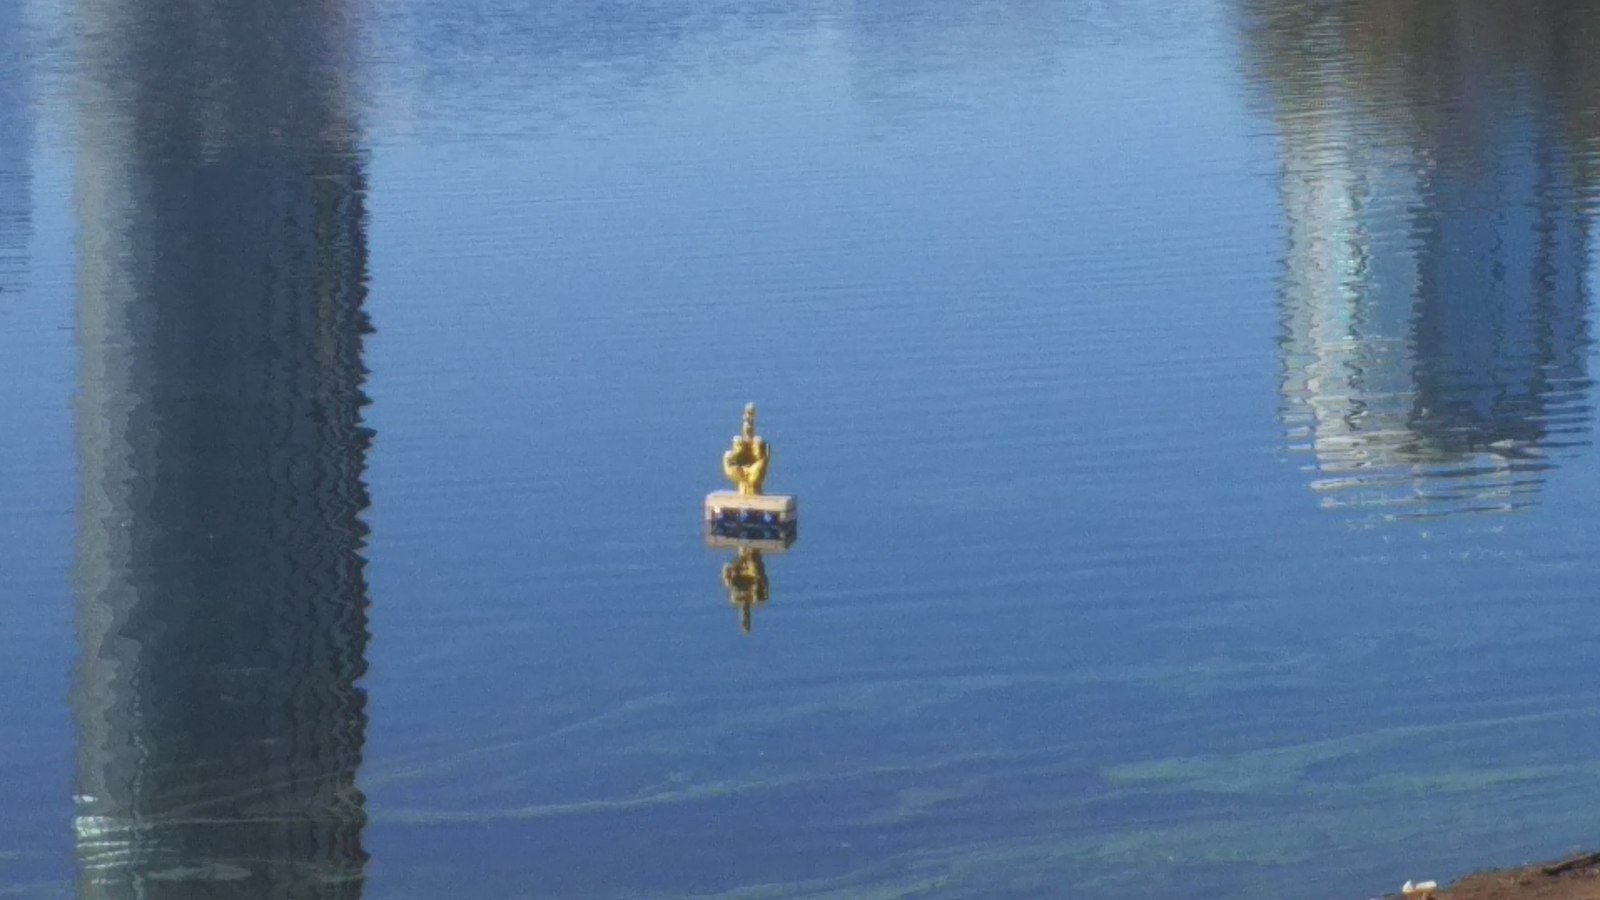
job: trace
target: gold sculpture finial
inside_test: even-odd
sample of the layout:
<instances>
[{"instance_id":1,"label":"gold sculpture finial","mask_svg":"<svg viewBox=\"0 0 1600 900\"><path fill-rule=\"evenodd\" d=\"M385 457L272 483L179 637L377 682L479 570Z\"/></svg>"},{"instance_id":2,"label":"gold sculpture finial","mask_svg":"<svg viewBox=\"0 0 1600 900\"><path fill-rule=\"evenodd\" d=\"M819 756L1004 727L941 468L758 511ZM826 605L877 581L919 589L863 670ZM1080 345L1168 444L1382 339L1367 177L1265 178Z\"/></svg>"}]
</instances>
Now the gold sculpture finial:
<instances>
[{"instance_id":1,"label":"gold sculpture finial","mask_svg":"<svg viewBox=\"0 0 1600 900\"><path fill-rule=\"evenodd\" d=\"M729 603L740 611L741 630L748 634L751 630L752 608L767 602L769 594L769 582L760 550L742 546L733 560L723 566L722 581L729 594Z\"/></svg>"},{"instance_id":2,"label":"gold sculpture finial","mask_svg":"<svg viewBox=\"0 0 1600 900\"><path fill-rule=\"evenodd\" d=\"M750 496L760 495L770 459L770 445L755 433L755 403L748 403L745 408L740 434L733 438L731 449L723 454L723 470L726 477L734 484L741 495Z\"/></svg>"}]
</instances>

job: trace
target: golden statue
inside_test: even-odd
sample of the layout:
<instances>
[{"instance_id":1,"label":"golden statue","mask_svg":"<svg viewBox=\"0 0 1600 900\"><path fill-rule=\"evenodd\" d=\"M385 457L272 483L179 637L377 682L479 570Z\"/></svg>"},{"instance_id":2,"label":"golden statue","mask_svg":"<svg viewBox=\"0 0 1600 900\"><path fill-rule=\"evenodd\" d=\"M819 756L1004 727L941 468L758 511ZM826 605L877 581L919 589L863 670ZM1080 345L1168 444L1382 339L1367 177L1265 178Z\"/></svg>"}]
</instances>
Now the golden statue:
<instances>
[{"instance_id":1,"label":"golden statue","mask_svg":"<svg viewBox=\"0 0 1600 900\"><path fill-rule=\"evenodd\" d=\"M745 405L741 431L733 439L731 448L723 454L723 474L738 490L711 492L705 502L705 531L708 547L735 549L736 556L722 566L721 579L728 595L729 604L739 610L741 631L750 633L753 608L766 603L770 589L762 552L782 553L796 540L796 498L788 495L766 495L761 492L770 462L770 445L756 433L755 404Z\"/></svg>"},{"instance_id":2,"label":"golden statue","mask_svg":"<svg viewBox=\"0 0 1600 900\"><path fill-rule=\"evenodd\" d=\"M724 474L736 487L740 496L760 496L770 460L770 445L755 433L755 405L749 402L744 409L741 433L733 438L731 449L724 453L722 462Z\"/></svg>"},{"instance_id":3,"label":"golden statue","mask_svg":"<svg viewBox=\"0 0 1600 900\"><path fill-rule=\"evenodd\" d=\"M735 558L723 566L722 581L729 594L729 603L740 610L740 629L747 634L751 631L752 608L767 602L769 593L769 583L760 549L749 547L740 547Z\"/></svg>"}]
</instances>

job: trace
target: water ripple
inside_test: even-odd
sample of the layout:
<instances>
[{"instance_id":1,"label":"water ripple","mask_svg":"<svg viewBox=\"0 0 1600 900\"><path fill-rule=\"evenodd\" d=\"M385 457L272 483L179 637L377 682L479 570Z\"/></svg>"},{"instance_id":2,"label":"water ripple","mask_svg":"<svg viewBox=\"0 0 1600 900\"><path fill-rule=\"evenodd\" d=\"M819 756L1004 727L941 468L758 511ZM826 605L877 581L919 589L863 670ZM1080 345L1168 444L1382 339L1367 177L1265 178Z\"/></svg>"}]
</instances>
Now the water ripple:
<instances>
[{"instance_id":1,"label":"water ripple","mask_svg":"<svg viewBox=\"0 0 1600 900\"><path fill-rule=\"evenodd\" d=\"M1327 507L1356 507L1404 517L1515 510L1538 503L1546 473L1589 440L1590 267L1595 186L1592 163L1600 137L1591 117L1570 114L1597 81L1584 59L1594 51L1573 17L1595 18L1577 5L1539 4L1541 15L1519 18L1485 8L1453 6L1436 18L1360 3L1303 10L1247 1L1253 72L1277 124L1286 240L1280 289L1281 413L1290 448L1310 455L1311 486Z\"/></svg>"}]
</instances>

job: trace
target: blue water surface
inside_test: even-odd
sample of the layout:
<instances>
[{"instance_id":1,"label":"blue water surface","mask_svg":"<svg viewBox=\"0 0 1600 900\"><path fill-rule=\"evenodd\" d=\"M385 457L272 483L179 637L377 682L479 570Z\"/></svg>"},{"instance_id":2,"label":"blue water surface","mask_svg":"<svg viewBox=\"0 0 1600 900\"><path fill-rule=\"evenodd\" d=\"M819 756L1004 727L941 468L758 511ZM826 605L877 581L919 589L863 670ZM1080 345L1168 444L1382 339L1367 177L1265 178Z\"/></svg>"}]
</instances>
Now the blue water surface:
<instances>
[{"instance_id":1,"label":"blue water surface","mask_svg":"<svg viewBox=\"0 0 1600 900\"><path fill-rule=\"evenodd\" d=\"M28 3L0 10L0 414L10 426L0 466L0 610L0 895L107 897L1361 897L1592 844L1600 780L1600 707L1594 706L1592 300L1600 135L1600 3L1104 2L851 0L520 4L505 0ZM744 630L699 526L703 494L723 487L718 459L749 400L774 454L767 489L800 497L800 541L764 560L769 589Z\"/></svg>"}]
</instances>

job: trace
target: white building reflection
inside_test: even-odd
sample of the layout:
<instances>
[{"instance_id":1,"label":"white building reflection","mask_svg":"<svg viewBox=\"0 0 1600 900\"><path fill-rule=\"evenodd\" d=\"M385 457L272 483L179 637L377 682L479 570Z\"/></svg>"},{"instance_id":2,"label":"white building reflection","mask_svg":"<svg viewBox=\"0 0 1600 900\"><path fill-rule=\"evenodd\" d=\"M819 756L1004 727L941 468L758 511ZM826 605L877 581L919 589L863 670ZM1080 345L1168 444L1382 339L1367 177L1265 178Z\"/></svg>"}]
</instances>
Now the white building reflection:
<instances>
[{"instance_id":1,"label":"white building reflection","mask_svg":"<svg viewBox=\"0 0 1600 900\"><path fill-rule=\"evenodd\" d=\"M1287 242L1282 289L1283 414L1292 445L1311 451L1315 488L1328 505L1379 506L1402 516L1513 509L1536 501L1546 469L1586 432L1590 181L1583 158L1592 144L1570 121L1573 72L1560 63L1578 52L1574 15L1600 22L1600 16L1545 2L1518 9L1515 21L1479 6L1450 5L1424 15L1416 6L1379 1L1307 10L1260 2L1246 3L1255 76L1264 84L1278 128Z\"/></svg>"},{"instance_id":2,"label":"white building reflection","mask_svg":"<svg viewBox=\"0 0 1600 900\"><path fill-rule=\"evenodd\" d=\"M366 254L363 165L341 68L351 11L324 0L278 3L82 0L77 7L79 36L77 214L79 234L76 322L80 361L76 421L81 487L75 572L81 655L71 692L79 739L75 764L80 897L355 897L363 889L365 802L355 783L365 737L365 699L359 687L367 640L362 477L370 433L361 425Z\"/></svg>"}]
</instances>

